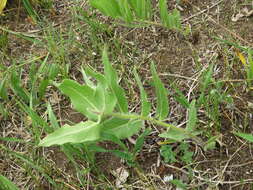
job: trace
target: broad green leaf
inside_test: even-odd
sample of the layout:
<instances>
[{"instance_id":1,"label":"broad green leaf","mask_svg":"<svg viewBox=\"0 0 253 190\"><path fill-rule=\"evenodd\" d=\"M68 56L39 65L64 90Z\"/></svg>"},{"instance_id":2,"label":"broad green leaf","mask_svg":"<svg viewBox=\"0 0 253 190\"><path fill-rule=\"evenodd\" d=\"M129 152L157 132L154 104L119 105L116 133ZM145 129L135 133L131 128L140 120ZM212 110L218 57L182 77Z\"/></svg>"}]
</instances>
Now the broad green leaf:
<instances>
[{"instance_id":1,"label":"broad green leaf","mask_svg":"<svg viewBox=\"0 0 253 190\"><path fill-rule=\"evenodd\" d=\"M189 139L202 133L202 131L197 131L189 132L189 134L187 130L181 132L173 128L169 128L167 131L159 135L161 137L171 139L176 141L180 141L179 142L185 139Z\"/></svg>"},{"instance_id":2,"label":"broad green leaf","mask_svg":"<svg viewBox=\"0 0 253 190\"><path fill-rule=\"evenodd\" d=\"M95 79L105 88L109 87L108 86L108 83L105 76L100 73L99 73L95 71L91 68L90 67L86 67L84 71L84 72L87 78L89 75L89 77L93 77ZM89 83L91 82L86 81Z\"/></svg>"},{"instance_id":3,"label":"broad green leaf","mask_svg":"<svg viewBox=\"0 0 253 190\"><path fill-rule=\"evenodd\" d=\"M141 81L138 74L137 73L136 69L134 69L133 73L135 77L135 79L140 90L141 100L141 115L144 116L148 116L150 112L151 108L151 105L147 98L147 95L144 89Z\"/></svg>"},{"instance_id":4,"label":"broad green leaf","mask_svg":"<svg viewBox=\"0 0 253 190\"><path fill-rule=\"evenodd\" d=\"M122 139L130 137L135 134L139 132L139 131L143 125L143 121L137 120L129 120L117 118L112 118L105 121L101 124L102 126L102 131L106 133L109 133L114 135L118 138Z\"/></svg>"},{"instance_id":5,"label":"broad green leaf","mask_svg":"<svg viewBox=\"0 0 253 190\"><path fill-rule=\"evenodd\" d=\"M98 106L99 104L100 110L100 115L107 115L112 113L115 107L117 102L116 97L112 92L107 89L106 89L101 85L103 84L99 84L96 89L95 92L95 99Z\"/></svg>"},{"instance_id":6,"label":"broad green leaf","mask_svg":"<svg viewBox=\"0 0 253 190\"><path fill-rule=\"evenodd\" d=\"M152 63L151 66L152 77L153 79L156 93L157 99L156 117L160 120L164 120L168 115L169 111L168 96L167 98L168 93L166 88L165 88L156 71L154 63Z\"/></svg>"},{"instance_id":7,"label":"broad green leaf","mask_svg":"<svg viewBox=\"0 0 253 190\"><path fill-rule=\"evenodd\" d=\"M94 95L95 95L95 90L86 85L81 85L73 80L65 79L58 87L62 92L63 93L69 97L70 97L72 103L75 109L89 118L93 120L97 120L99 118L98 117L94 112L100 113L99 112L101 111L98 106Z\"/></svg>"},{"instance_id":8,"label":"broad green leaf","mask_svg":"<svg viewBox=\"0 0 253 190\"><path fill-rule=\"evenodd\" d=\"M65 125L47 136L39 143L39 146L50 147L48 146L57 145L61 145L67 143L80 143L94 141L98 140L100 137L100 130L101 126L98 123L90 121L85 121L87 122L81 122L73 126L67 125Z\"/></svg>"},{"instance_id":9,"label":"broad green leaf","mask_svg":"<svg viewBox=\"0 0 253 190\"><path fill-rule=\"evenodd\" d=\"M188 122L187 123L186 130L190 132L194 131L196 127L197 119L197 111L196 107L195 103L196 105L196 100L193 100L190 105L189 110Z\"/></svg>"},{"instance_id":10,"label":"broad green leaf","mask_svg":"<svg viewBox=\"0 0 253 190\"><path fill-rule=\"evenodd\" d=\"M128 119L124 119L113 117L111 118L110 118L102 122L104 123L100 124L102 125L102 131L112 130L118 126L126 125L129 121Z\"/></svg>"},{"instance_id":11,"label":"broad green leaf","mask_svg":"<svg viewBox=\"0 0 253 190\"><path fill-rule=\"evenodd\" d=\"M113 68L109 60L107 52L106 47L105 47L102 54L102 62L104 66L104 71L105 77L108 83L108 84L117 83L118 83L118 78L116 70Z\"/></svg>"},{"instance_id":12,"label":"broad green leaf","mask_svg":"<svg viewBox=\"0 0 253 190\"><path fill-rule=\"evenodd\" d=\"M84 82L90 87L94 89L95 88L95 84L91 81L89 76L87 74L84 68L81 68L81 72L83 77Z\"/></svg>"},{"instance_id":13,"label":"broad green leaf","mask_svg":"<svg viewBox=\"0 0 253 190\"><path fill-rule=\"evenodd\" d=\"M105 77L108 83L110 88L114 94L117 100L117 107L119 110L119 111L124 113L128 112L128 104L124 90L118 83L118 79L116 71L113 68L109 61L108 54L107 56L106 48L104 48L102 57L102 61L104 66Z\"/></svg>"},{"instance_id":14,"label":"broad green leaf","mask_svg":"<svg viewBox=\"0 0 253 190\"><path fill-rule=\"evenodd\" d=\"M182 132L183 133L177 132L179 131L172 128L171 128L169 129L168 130L168 131L161 134L158 136L165 138L172 139L176 141L181 141L185 139L190 138L188 135Z\"/></svg>"},{"instance_id":15,"label":"broad green leaf","mask_svg":"<svg viewBox=\"0 0 253 190\"><path fill-rule=\"evenodd\" d=\"M253 135L251 134L245 133L235 132L234 134L250 142L253 142Z\"/></svg>"},{"instance_id":16,"label":"broad green leaf","mask_svg":"<svg viewBox=\"0 0 253 190\"><path fill-rule=\"evenodd\" d=\"M109 89L109 85L104 75L101 74L95 71L88 67L85 70L86 75L87 75L96 79L97 81L97 86L95 90L95 95L94 95L97 102L97 105L100 105L101 112L106 115L106 114L110 114L114 109L116 105L117 101L115 94Z\"/></svg>"},{"instance_id":17,"label":"broad green leaf","mask_svg":"<svg viewBox=\"0 0 253 190\"><path fill-rule=\"evenodd\" d=\"M119 4L117 3L120 3L116 0L90 0L90 2L91 6L92 6L97 9L105 15L107 16L111 16L113 18L117 18L122 16L120 10Z\"/></svg>"},{"instance_id":18,"label":"broad green leaf","mask_svg":"<svg viewBox=\"0 0 253 190\"><path fill-rule=\"evenodd\" d=\"M5 190L19 190L17 186L7 178L4 176L0 174L0 189Z\"/></svg>"}]
</instances>

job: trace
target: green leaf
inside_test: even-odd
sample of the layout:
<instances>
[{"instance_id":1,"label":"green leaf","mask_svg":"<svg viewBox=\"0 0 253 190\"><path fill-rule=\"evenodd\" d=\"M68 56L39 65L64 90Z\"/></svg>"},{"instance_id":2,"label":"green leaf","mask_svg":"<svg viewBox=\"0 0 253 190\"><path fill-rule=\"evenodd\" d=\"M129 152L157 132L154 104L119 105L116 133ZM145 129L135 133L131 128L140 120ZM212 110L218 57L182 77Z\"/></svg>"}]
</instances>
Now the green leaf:
<instances>
[{"instance_id":1,"label":"green leaf","mask_svg":"<svg viewBox=\"0 0 253 190\"><path fill-rule=\"evenodd\" d=\"M51 124L53 128L54 129L56 130L57 129L61 127L59 125L57 119L54 113L50 104L48 102L47 110L48 116Z\"/></svg>"},{"instance_id":2,"label":"green leaf","mask_svg":"<svg viewBox=\"0 0 253 190\"><path fill-rule=\"evenodd\" d=\"M253 57L252 59L253 55L253 51L248 50L248 58L247 73L247 79L249 80L248 82L249 86L251 86L252 88L253 84Z\"/></svg>"},{"instance_id":3,"label":"green leaf","mask_svg":"<svg viewBox=\"0 0 253 190\"><path fill-rule=\"evenodd\" d=\"M7 190L19 190L18 187L7 178L4 176L0 174L0 189Z\"/></svg>"},{"instance_id":4,"label":"green leaf","mask_svg":"<svg viewBox=\"0 0 253 190\"><path fill-rule=\"evenodd\" d=\"M7 119L9 114L8 111L7 107L6 109L4 105L0 102L0 116L1 114L2 118Z\"/></svg>"},{"instance_id":5,"label":"green leaf","mask_svg":"<svg viewBox=\"0 0 253 190\"><path fill-rule=\"evenodd\" d=\"M72 103L75 109L86 116L90 119L92 120L96 120L99 118L98 117L94 112L100 113L99 112L101 111L98 106L94 95L95 95L95 90L86 85L81 85L73 80L65 79L58 87L62 92L63 93L69 97L70 97Z\"/></svg>"},{"instance_id":6,"label":"green leaf","mask_svg":"<svg viewBox=\"0 0 253 190\"><path fill-rule=\"evenodd\" d=\"M112 134L105 132L101 131L101 139L104 141L110 141L114 143L119 145L123 150L127 151L128 149L126 146L119 138Z\"/></svg>"},{"instance_id":7,"label":"green leaf","mask_svg":"<svg viewBox=\"0 0 253 190\"><path fill-rule=\"evenodd\" d=\"M95 96L94 94L97 104L98 105L99 105L101 111L100 111L103 116L103 114L107 115L111 113L114 109L116 105L117 101L115 94L109 89L109 85L105 77L101 74L95 71L88 67L85 70L86 75L87 75L96 79L97 81L97 85L96 89L95 87L92 88L95 88Z\"/></svg>"},{"instance_id":8,"label":"green leaf","mask_svg":"<svg viewBox=\"0 0 253 190\"><path fill-rule=\"evenodd\" d=\"M162 145L160 149L160 153L162 157L163 157L165 162L168 163L172 163L177 162L176 157L176 153L174 152L173 151L171 146L169 145Z\"/></svg>"},{"instance_id":9,"label":"green leaf","mask_svg":"<svg viewBox=\"0 0 253 190\"><path fill-rule=\"evenodd\" d=\"M182 132L183 133L179 133L178 130L176 130L172 128L171 128L169 129L168 130L168 131L164 133L162 133L159 135L160 137L172 139L176 141L181 141L185 139L190 138L189 136Z\"/></svg>"},{"instance_id":10,"label":"green leaf","mask_svg":"<svg viewBox=\"0 0 253 190\"><path fill-rule=\"evenodd\" d=\"M47 136L39 143L39 146L50 147L48 146L57 145L61 145L67 143L80 143L94 141L98 140L100 137L100 130L101 126L98 123L90 121L85 121L87 122L81 122L73 126L65 125Z\"/></svg>"},{"instance_id":11,"label":"green leaf","mask_svg":"<svg viewBox=\"0 0 253 190\"><path fill-rule=\"evenodd\" d=\"M31 108L24 103L17 100L16 101L24 113L27 113L28 117L27 119L31 119L32 123L32 128L29 127L29 130L33 130L31 131L34 137L37 142L40 138L41 136L41 130L48 132L50 132L52 131L50 127L48 126L47 122L43 119Z\"/></svg>"},{"instance_id":12,"label":"green leaf","mask_svg":"<svg viewBox=\"0 0 253 190\"><path fill-rule=\"evenodd\" d=\"M97 9L105 15L107 16L111 16L113 18L117 18L122 16L121 14L119 5L117 0L90 0L90 2L91 6L92 6Z\"/></svg>"},{"instance_id":13,"label":"green leaf","mask_svg":"<svg viewBox=\"0 0 253 190\"><path fill-rule=\"evenodd\" d=\"M137 73L136 69L134 69L133 73L135 77L135 79L140 90L141 100L141 105L142 103L141 110L142 108L141 113L141 115L144 116L148 116L150 112L151 108L151 105L147 98L147 95L144 89L138 74Z\"/></svg>"},{"instance_id":14,"label":"green leaf","mask_svg":"<svg viewBox=\"0 0 253 190\"><path fill-rule=\"evenodd\" d=\"M105 47L103 53L102 57L102 61L104 66L105 77L108 83L110 88L114 94L117 100L117 107L119 110L119 111L124 113L128 112L128 103L125 94L124 90L118 83L118 77L116 72L113 68L109 61L108 55L107 54L106 49Z\"/></svg>"},{"instance_id":15,"label":"green leaf","mask_svg":"<svg viewBox=\"0 0 253 190\"><path fill-rule=\"evenodd\" d=\"M51 64L49 68L48 79L50 80L54 80L55 78L58 74L60 69L58 65L59 64Z\"/></svg>"},{"instance_id":16,"label":"green leaf","mask_svg":"<svg viewBox=\"0 0 253 190\"><path fill-rule=\"evenodd\" d=\"M135 155L140 151L141 151L142 148L144 143L145 137L149 135L151 131L150 129L145 129L145 131L137 138L136 143L134 147L133 154Z\"/></svg>"},{"instance_id":17,"label":"green leaf","mask_svg":"<svg viewBox=\"0 0 253 190\"><path fill-rule=\"evenodd\" d=\"M177 29L181 29L181 17L180 12L176 9L174 9L172 13L172 15L173 23L172 28Z\"/></svg>"},{"instance_id":18,"label":"green leaf","mask_svg":"<svg viewBox=\"0 0 253 190\"><path fill-rule=\"evenodd\" d=\"M184 142L179 145L180 152L181 150L183 154L184 155L179 158L185 163L188 164L192 163L192 158L194 153L189 150L189 145L188 143L184 143Z\"/></svg>"},{"instance_id":19,"label":"green leaf","mask_svg":"<svg viewBox=\"0 0 253 190\"><path fill-rule=\"evenodd\" d=\"M28 92L24 90L24 89L21 85L21 81L17 73L18 72L13 71L11 75L11 85L12 89L16 95L22 98L24 102L25 101L27 103L28 103L30 98L28 97L30 96Z\"/></svg>"},{"instance_id":20,"label":"green leaf","mask_svg":"<svg viewBox=\"0 0 253 190\"><path fill-rule=\"evenodd\" d=\"M175 87L174 88L174 89L176 93L174 96L174 99L179 103L186 108L189 108L190 104L189 102L182 92Z\"/></svg>"},{"instance_id":21,"label":"green leaf","mask_svg":"<svg viewBox=\"0 0 253 190\"><path fill-rule=\"evenodd\" d=\"M38 90L38 95L41 100L44 96L46 92L46 89L49 84L49 80L48 79L44 79L40 82Z\"/></svg>"},{"instance_id":22,"label":"green leaf","mask_svg":"<svg viewBox=\"0 0 253 190\"><path fill-rule=\"evenodd\" d=\"M191 132L195 130L197 121L197 113L196 104L196 100L193 100L190 105L189 109L189 113L188 120L186 128L187 131Z\"/></svg>"},{"instance_id":23,"label":"green leaf","mask_svg":"<svg viewBox=\"0 0 253 190\"><path fill-rule=\"evenodd\" d=\"M136 166L135 165L134 158L132 154L131 153L118 150L110 150L110 152L114 154L116 156L121 158L122 159L126 160L127 164L131 166L132 167Z\"/></svg>"},{"instance_id":24,"label":"green leaf","mask_svg":"<svg viewBox=\"0 0 253 190\"><path fill-rule=\"evenodd\" d=\"M192 137L200 134L201 134L201 131L195 131L189 133L189 135L185 129L185 132L181 131L183 132L180 132L177 130L173 128L169 128L167 132L162 133L158 136L165 138L171 139L176 141L180 141L179 142L185 139L194 138Z\"/></svg>"},{"instance_id":25,"label":"green leaf","mask_svg":"<svg viewBox=\"0 0 253 190\"><path fill-rule=\"evenodd\" d=\"M211 136L213 137L209 138L207 142L205 142L204 148L205 152L207 150L211 150L215 149L216 145L216 141L219 142L218 140L220 137L220 135L215 135L217 136Z\"/></svg>"},{"instance_id":26,"label":"green leaf","mask_svg":"<svg viewBox=\"0 0 253 190\"><path fill-rule=\"evenodd\" d=\"M3 100L8 100L8 95L6 85L6 78L4 78L4 79L0 81L0 98L5 99Z\"/></svg>"},{"instance_id":27,"label":"green leaf","mask_svg":"<svg viewBox=\"0 0 253 190\"><path fill-rule=\"evenodd\" d=\"M173 10L171 14L170 12L169 14L167 4L167 0L159 0L159 4L160 18L163 25L163 26L168 28L169 29L181 29L181 19L180 12L176 9Z\"/></svg>"},{"instance_id":28,"label":"green leaf","mask_svg":"<svg viewBox=\"0 0 253 190\"><path fill-rule=\"evenodd\" d=\"M170 183L171 183L177 187L178 188L183 190L187 189L187 185L180 180L174 179L176 180L171 180Z\"/></svg>"},{"instance_id":29,"label":"green leaf","mask_svg":"<svg viewBox=\"0 0 253 190\"><path fill-rule=\"evenodd\" d=\"M125 160L129 165L133 166L135 165L134 162L134 158L132 154L127 151L123 151L115 149L116 150L109 150L99 146L95 145L91 145L89 148L94 152L112 153L113 154L118 157Z\"/></svg>"},{"instance_id":30,"label":"green leaf","mask_svg":"<svg viewBox=\"0 0 253 190\"><path fill-rule=\"evenodd\" d=\"M124 20L124 21L129 23L133 21L133 16L130 5L129 4L128 0L120 0L123 2L119 3L119 5L121 14Z\"/></svg>"},{"instance_id":31,"label":"green leaf","mask_svg":"<svg viewBox=\"0 0 253 190\"><path fill-rule=\"evenodd\" d=\"M35 10L32 6L29 0L24 0L22 1L25 8L25 9L29 15L33 20L35 22L40 19L38 14L37 14Z\"/></svg>"},{"instance_id":32,"label":"green leaf","mask_svg":"<svg viewBox=\"0 0 253 190\"><path fill-rule=\"evenodd\" d=\"M168 95L167 89L165 88L156 71L154 63L152 63L151 66L152 77L154 82L155 89L157 97L157 101L156 116L159 120L164 120L167 116L169 112L169 107L167 95Z\"/></svg>"},{"instance_id":33,"label":"green leaf","mask_svg":"<svg viewBox=\"0 0 253 190\"><path fill-rule=\"evenodd\" d=\"M103 132L112 134L121 139L130 137L135 134L140 130L143 125L143 121L137 120L129 120L117 118L112 118L107 120L102 123L102 130Z\"/></svg>"},{"instance_id":34,"label":"green leaf","mask_svg":"<svg viewBox=\"0 0 253 190\"><path fill-rule=\"evenodd\" d=\"M147 19L151 18L152 12L152 8L151 1L149 0L130 0L129 2L135 13L135 15L138 19L145 20L149 20Z\"/></svg>"},{"instance_id":35,"label":"green leaf","mask_svg":"<svg viewBox=\"0 0 253 190\"><path fill-rule=\"evenodd\" d=\"M95 84L90 80L90 77L89 77L84 69L85 68L81 68L81 72L83 77L83 79L86 84L87 85L92 88L94 89L95 88Z\"/></svg>"},{"instance_id":36,"label":"green leaf","mask_svg":"<svg viewBox=\"0 0 253 190\"><path fill-rule=\"evenodd\" d=\"M167 0L159 0L159 4L160 18L163 25L163 26L168 27L169 27L169 16L167 4Z\"/></svg>"},{"instance_id":37,"label":"green leaf","mask_svg":"<svg viewBox=\"0 0 253 190\"><path fill-rule=\"evenodd\" d=\"M253 142L253 135L251 134L236 132L234 134L250 142Z\"/></svg>"},{"instance_id":38,"label":"green leaf","mask_svg":"<svg viewBox=\"0 0 253 190\"><path fill-rule=\"evenodd\" d=\"M198 99L198 105L199 105L203 104L206 100L205 93L205 91L208 87L212 80L213 68L213 64L211 64L208 68L206 72L203 73L203 78L200 80L203 81L201 85L201 93Z\"/></svg>"},{"instance_id":39,"label":"green leaf","mask_svg":"<svg viewBox=\"0 0 253 190\"><path fill-rule=\"evenodd\" d=\"M109 86L109 85L104 75L102 75L102 74L95 71L91 68L90 67L86 67L84 72L87 78L89 77L87 76L92 77L97 80L97 83L98 81L100 85L101 84L104 88L108 88ZM91 81L86 79L87 84L88 83L91 83ZM93 85L93 88L95 88L95 86L93 82L91 86Z\"/></svg>"}]
</instances>

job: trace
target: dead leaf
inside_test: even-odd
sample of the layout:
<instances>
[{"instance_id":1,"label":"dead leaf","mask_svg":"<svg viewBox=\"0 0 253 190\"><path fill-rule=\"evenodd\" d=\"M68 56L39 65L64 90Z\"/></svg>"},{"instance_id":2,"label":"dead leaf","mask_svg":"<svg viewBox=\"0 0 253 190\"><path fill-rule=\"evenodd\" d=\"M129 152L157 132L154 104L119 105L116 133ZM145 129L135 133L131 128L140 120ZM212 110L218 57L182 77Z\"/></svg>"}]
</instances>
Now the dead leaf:
<instances>
[{"instance_id":1,"label":"dead leaf","mask_svg":"<svg viewBox=\"0 0 253 190\"><path fill-rule=\"evenodd\" d=\"M243 63L244 66L248 65L247 64L246 58L244 56L238 49L235 49L235 52L238 58L240 59L241 63Z\"/></svg>"},{"instance_id":2,"label":"dead leaf","mask_svg":"<svg viewBox=\"0 0 253 190\"><path fill-rule=\"evenodd\" d=\"M120 167L120 168L115 169L117 170L112 171L112 173L116 178L116 182L115 184L117 188L121 188L124 183L126 182L128 177L129 177L129 173L124 167Z\"/></svg>"},{"instance_id":3,"label":"dead leaf","mask_svg":"<svg viewBox=\"0 0 253 190\"><path fill-rule=\"evenodd\" d=\"M0 14L1 16L2 12L6 5L7 1L8 0L0 0Z\"/></svg>"}]
</instances>

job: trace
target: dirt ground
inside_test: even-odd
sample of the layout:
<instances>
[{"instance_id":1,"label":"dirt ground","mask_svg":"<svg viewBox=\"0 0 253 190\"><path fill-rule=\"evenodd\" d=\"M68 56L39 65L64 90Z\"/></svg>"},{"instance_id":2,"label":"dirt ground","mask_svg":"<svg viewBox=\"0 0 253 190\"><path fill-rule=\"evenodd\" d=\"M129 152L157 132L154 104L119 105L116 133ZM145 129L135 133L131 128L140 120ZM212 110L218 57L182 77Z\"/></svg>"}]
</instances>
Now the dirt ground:
<instances>
[{"instance_id":1,"label":"dirt ground","mask_svg":"<svg viewBox=\"0 0 253 190\"><path fill-rule=\"evenodd\" d=\"M205 151L200 147L192 143L190 148L194 153L193 162L186 166L181 163L167 164L163 162L160 153L160 144L162 140L158 135L163 129L152 125L153 131L146 139L143 150L136 158L146 177L141 178L136 172L117 157L109 153L96 153L96 164L107 180L108 184L114 184L116 179L112 172L121 167L130 173L125 189L153 189L176 189L164 181L164 176L173 175L175 179L180 179L192 189L208 190L215 189L225 190L238 189L248 190L253 189L253 160L252 145L235 136L232 132L247 126L247 132L252 133L253 121L253 108L248 105L253 102L253 90L247 90L240 80L244 78L243 66L235 55L235 47L228 43L224 43L225 40L247 47L253 48L253 15L243 16L235 21L235 17L245 9L253 11L253 2L242 0L182 0L177 4L175 0L169 3L170 10L176 7L181 11L184 26L190 28L191 32L185 36L179 33L154 26L134 29L120 26L110 27L113 37L101 31L99 38L110 41L114 38L118 38L119 48L113 45L109 48L116 51L110 56L115 58L115 67L121 71L122 84L127 91L133 109L138 110L138 90L130 70L136 65L150 97L154 96L152 88L146 79L150 78L149 64L152 59L155 63L159 74L170 93L170 113L168 122L177 125L186 122L186 110L173 99L174 91L171 84L175 84L186 95L193 89L200 76L201 70L208 67L211 63L215 64L214 79L227 80L224 90L231 88L230 94L234 99L234 107L230 109L225 106L220 106L220 130L210 130L211 135L221 135L220 142L216 144L215 149ZM39 189L43 190L52 189L44 177L37 174L33 177L34 170L26 170L20 167L21 161L1 150L0 157L0 173L5 175L22 189ZM56 181L71 184L64 189L79 189L74 185L79 183L76 177L76 171L59 147L54 147L43 150L38 149L36 159L42 155L44 159L40 161L39 166L46 162L48 167L52 168L45 172ZM31 43L14 35L8 34L8 45L5 49L6 54L0 57L2 64L11 67L12 60L28 60L34 55L46 55L47 50L39 47L32 47ZM42 29L32 23L22 9L9 3L7 15L0 18L0 26L7 26L11 31L22 32L28 35L42 36ZM22 119L24 115L15 106L15 102L4 103L11 115L6 118L0 116L0 137L15 137L25 139L31 138L29 133ZM81 81L81 75L79 71L80 66L85 63L101 69L99 48L94 45L94 56L75 47L69 48L70 77ZM67 100L54 89L50 88L47 97L42 101L54 103L53 109L58 118L62 119L60 124L83 121L85 118L70 108ZM60 28L64 31L66 26L72 22L69 7L74 6L75 2L64 2L55 0L54 5L54 11L43 11L39 14L45 14L49 21L54 23L54 27ZM27 155L33 146L19 143L0 141L12 151ZM96 182L97 186L87 185L87 189L111 189L104 186L105 181L98 179L92 171L88 178ZM200 114L200 128L206 131L208 126L207 117ZM83 47L88 47L92 43L79 33L76 28L77 36L81 36ZM83 168L89 167L85 163L79 160L75 161ZM108 148L115 148L114 144L106 143L102 145ZM129 140L124 141L129 147L133 146ZM28 74L29 64L24 69L24 73ZM196 91L191 94L191 98L199 95ZM109 19L100 18L106 23L111 23ZM43 114L45 110L38 109L39 114ZM85 10L87 3L81 3ZM173 148L177 149L178 144L174 143ZM18 16L14 14L20 9ZM85 27L85 22L80 24Z\"/></svg>"}]
</instances>

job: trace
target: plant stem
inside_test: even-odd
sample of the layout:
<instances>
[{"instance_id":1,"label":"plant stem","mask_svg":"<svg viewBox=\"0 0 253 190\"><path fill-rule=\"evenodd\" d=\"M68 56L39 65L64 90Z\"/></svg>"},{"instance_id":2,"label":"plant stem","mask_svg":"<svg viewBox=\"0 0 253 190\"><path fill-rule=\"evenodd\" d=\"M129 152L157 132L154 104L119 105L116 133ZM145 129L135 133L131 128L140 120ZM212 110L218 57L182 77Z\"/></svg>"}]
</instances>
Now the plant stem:
<instances>
[{"instance_id":1,"label":"plant stem","mask_svg":"<svg viewBox=\"0 0 253 190\"><path fill-rule=\"evenodd\" d=\"M183 133L192 138L199 144L202 145L204 144L202 140L188 131L182 128L179 128L171 124L169 124L165 122L158 120L157 120L152 117L150 117L134 114L117 113L119 112L115 113L111 113L110 115L118 118L127 119L137 119L147 121L149 121L160 126L167 128L171 128L179 132L179 133Z\"/></svg>"}]
</instances>

